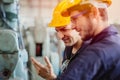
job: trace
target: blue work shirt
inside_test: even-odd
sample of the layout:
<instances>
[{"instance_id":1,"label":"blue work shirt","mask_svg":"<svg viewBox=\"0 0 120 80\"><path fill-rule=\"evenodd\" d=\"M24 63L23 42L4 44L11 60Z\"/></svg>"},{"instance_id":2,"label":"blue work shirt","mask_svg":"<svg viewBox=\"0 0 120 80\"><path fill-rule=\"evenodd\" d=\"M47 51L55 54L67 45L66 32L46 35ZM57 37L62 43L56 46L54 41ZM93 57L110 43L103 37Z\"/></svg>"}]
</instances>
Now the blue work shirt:
<instances>
[{"instance_id":1,"label":"blue work shirt","mask_svg":"<svg viewBox=\"0 0 120 80\"><path fill-rule=\"evenodd\" d=\"M116 28L112 26L111 26L109 27L108 27L92 39L91 43L82 50L78 50L78 52L76 56L71 60L64 72L59 75L56 80L120 80L120 35L118 33ZM69 55L68 53L67 55Z\"/></svg>"}]
</instances>

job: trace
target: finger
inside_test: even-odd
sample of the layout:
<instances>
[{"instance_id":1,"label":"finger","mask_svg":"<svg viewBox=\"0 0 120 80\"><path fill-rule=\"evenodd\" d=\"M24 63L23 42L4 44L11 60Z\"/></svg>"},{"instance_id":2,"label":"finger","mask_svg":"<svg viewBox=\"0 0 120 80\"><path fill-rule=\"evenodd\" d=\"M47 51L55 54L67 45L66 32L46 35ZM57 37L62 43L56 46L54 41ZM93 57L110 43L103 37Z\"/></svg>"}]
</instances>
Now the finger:
<instances>
[{"instance_id":1,"label":"finger","mask_svg":"<svg viewBox=\"0 0 120 80\"><path fill-rule=\"evenodd\" d=\"M34 66L38 74L39 74L40 71L41 73L41 68L37 66Z\"/></svg>"},{"instance_id":2,"label":"finger","mask_svg":"<svg viewBox=\"0 0 120 80\"><path fill-rule=\"evenodd\" d=\"M34 66L43 67L43 65L35 59L32 57L31 56L31 60Z\"/></svg>"},{"instance_id":3,"label":"finger","mask_svg":"<svg viewBox=\"0 0 120 80\"><path fill-rule=\"evenodd\" d=\"M38 74L41 69L40 65L38 63L37 64L35 59L31 57L31 60Z\"/></svg>"},{"instance_id":4,"label":"finger","mask_svg":"<svg viewBox=\"0 0 120 80\"><path fill-rule=\"evenodd\" d=\"M46 55L44 58L44 59L48 67L51 68L51 64L50 61Z\"/></svg>"},{"instance_id":5,"label":"finger","mask_svg":"<svg viewBox=\"0 0 120 80\"><path fill-rule=\"evenodd\" d=\"M38 74L39 76L40 74L40 76L45 78L48 74L48 69L43 65L36 60L32 57L31 56L31 61L32 61L36 70Z\"/></svg>"},{"instance_id":6,"label":"finger","mask_svg":"<svg viewBox=\"0 0 120 80\"><path fill-rule=\"evenodd\" d=\"M36 65L40 63L32 57L31 58L32 63Z\"/></svg>"},{"instance_id":7,"label":"finger","mask_svg":"<svg viewBox=\"0 0 120 80\"><path fill-rule=\"evenodd\" d=\"M34 65L35 69L39 71L43 68L37 65Z\"/></svg>"}]
</instances>

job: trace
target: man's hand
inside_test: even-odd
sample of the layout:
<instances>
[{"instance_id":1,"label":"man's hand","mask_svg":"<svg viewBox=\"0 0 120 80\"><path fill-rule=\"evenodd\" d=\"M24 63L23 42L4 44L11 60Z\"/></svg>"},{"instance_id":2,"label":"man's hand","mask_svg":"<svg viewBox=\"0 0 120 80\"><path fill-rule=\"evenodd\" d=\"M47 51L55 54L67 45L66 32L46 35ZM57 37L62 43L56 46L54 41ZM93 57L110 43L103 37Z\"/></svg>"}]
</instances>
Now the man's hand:
<instances>
[{"instance_id":1,"label":"man's hand","mask_svg":"<svg viewBox=\"0 0 120 80\"><path fill-rule=\"evenodd\" d=\"M44 78L48 80L54 80L56 77L56 75L54 74L52 66L47 56L45 57L44 58L44 59L46 63L46 65L44 65L39 62L32 57L31 56L31 60L38 74L39 75Z\"/></svg>"}]
</instances>

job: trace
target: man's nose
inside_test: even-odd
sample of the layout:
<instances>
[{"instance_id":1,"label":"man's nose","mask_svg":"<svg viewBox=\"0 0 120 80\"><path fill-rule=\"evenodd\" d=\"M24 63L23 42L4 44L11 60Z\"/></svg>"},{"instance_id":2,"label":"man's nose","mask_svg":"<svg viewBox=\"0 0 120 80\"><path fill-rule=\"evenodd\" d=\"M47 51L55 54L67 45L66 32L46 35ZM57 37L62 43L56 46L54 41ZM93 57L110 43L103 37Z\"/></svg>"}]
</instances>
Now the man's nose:
<instances>
[{"instance_id":1,"label":"man's nose","mask_svg":"<svg viewBox=\"0 0 120 80\"><path fill-rule=\"evenodd\" d=\"M72 29L74 29L79 32L80 30L81 29L77 27L76 24L72 24Z\"/></svg>"},{"instance_id":2,"label":"man's nose","mask_svg":"<svg viewBox=\"0 0 120 80\"><path fill-rule=\"evenodd\" d=\"M64 37L63 33L59 31L58 33L57 31L57 35L59 39L62 39Z\"/></svg>"},{"instance_id":3,"label":"man's nose","mask_svg":"<svg viewBox=\"0 0 120 80\"><path fill-rule=\"evenodd\" d=\"M76 29L77 31L76 25L74 24L72 24L72 29Z\"/></svg>"}]
</instances>

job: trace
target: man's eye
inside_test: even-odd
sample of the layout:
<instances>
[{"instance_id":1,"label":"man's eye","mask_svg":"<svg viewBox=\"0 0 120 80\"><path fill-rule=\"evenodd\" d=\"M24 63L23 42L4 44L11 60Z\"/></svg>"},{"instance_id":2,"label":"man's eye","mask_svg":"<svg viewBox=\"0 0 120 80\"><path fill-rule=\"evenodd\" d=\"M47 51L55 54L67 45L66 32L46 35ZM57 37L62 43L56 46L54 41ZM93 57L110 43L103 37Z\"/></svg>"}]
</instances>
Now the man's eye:
<instances>
[{"instance_id":1,"label":"man's eye","mask_svg":"<svg viewBox=\"0 0 120 80\"><path fill-rule=\"evenodd\" d=\"M67 31L67 29L63 29L60 31Z\"/></svg>"},{"instance_id":2,"label":"man's eye","mask_svg":"<svg viewBox=\"0 0 120 80\"><path fill-rule=\"evenodd\" d=\"M72 17L71 22L75 22L77 19L78 18L73 18Z\"/></svg>"},{"instance_id":3,"label":"man's eye","mask_svg":"<svg viewBox=\"0 0 120 80\"><path fill-rule=\"evenodd\" d=\"M62 29L61 31L65 32L71 30L69 29Z\"/></svg>"},{"instance_id":4,"label":"man's eye","mask_svg":"<svg viewBox=\"0 0 120 80\"><path fill-rule=\"evenodd\" d=\"M72 18L73 21L76 21L77 18Z\"/></svg>"}]
</instances>

